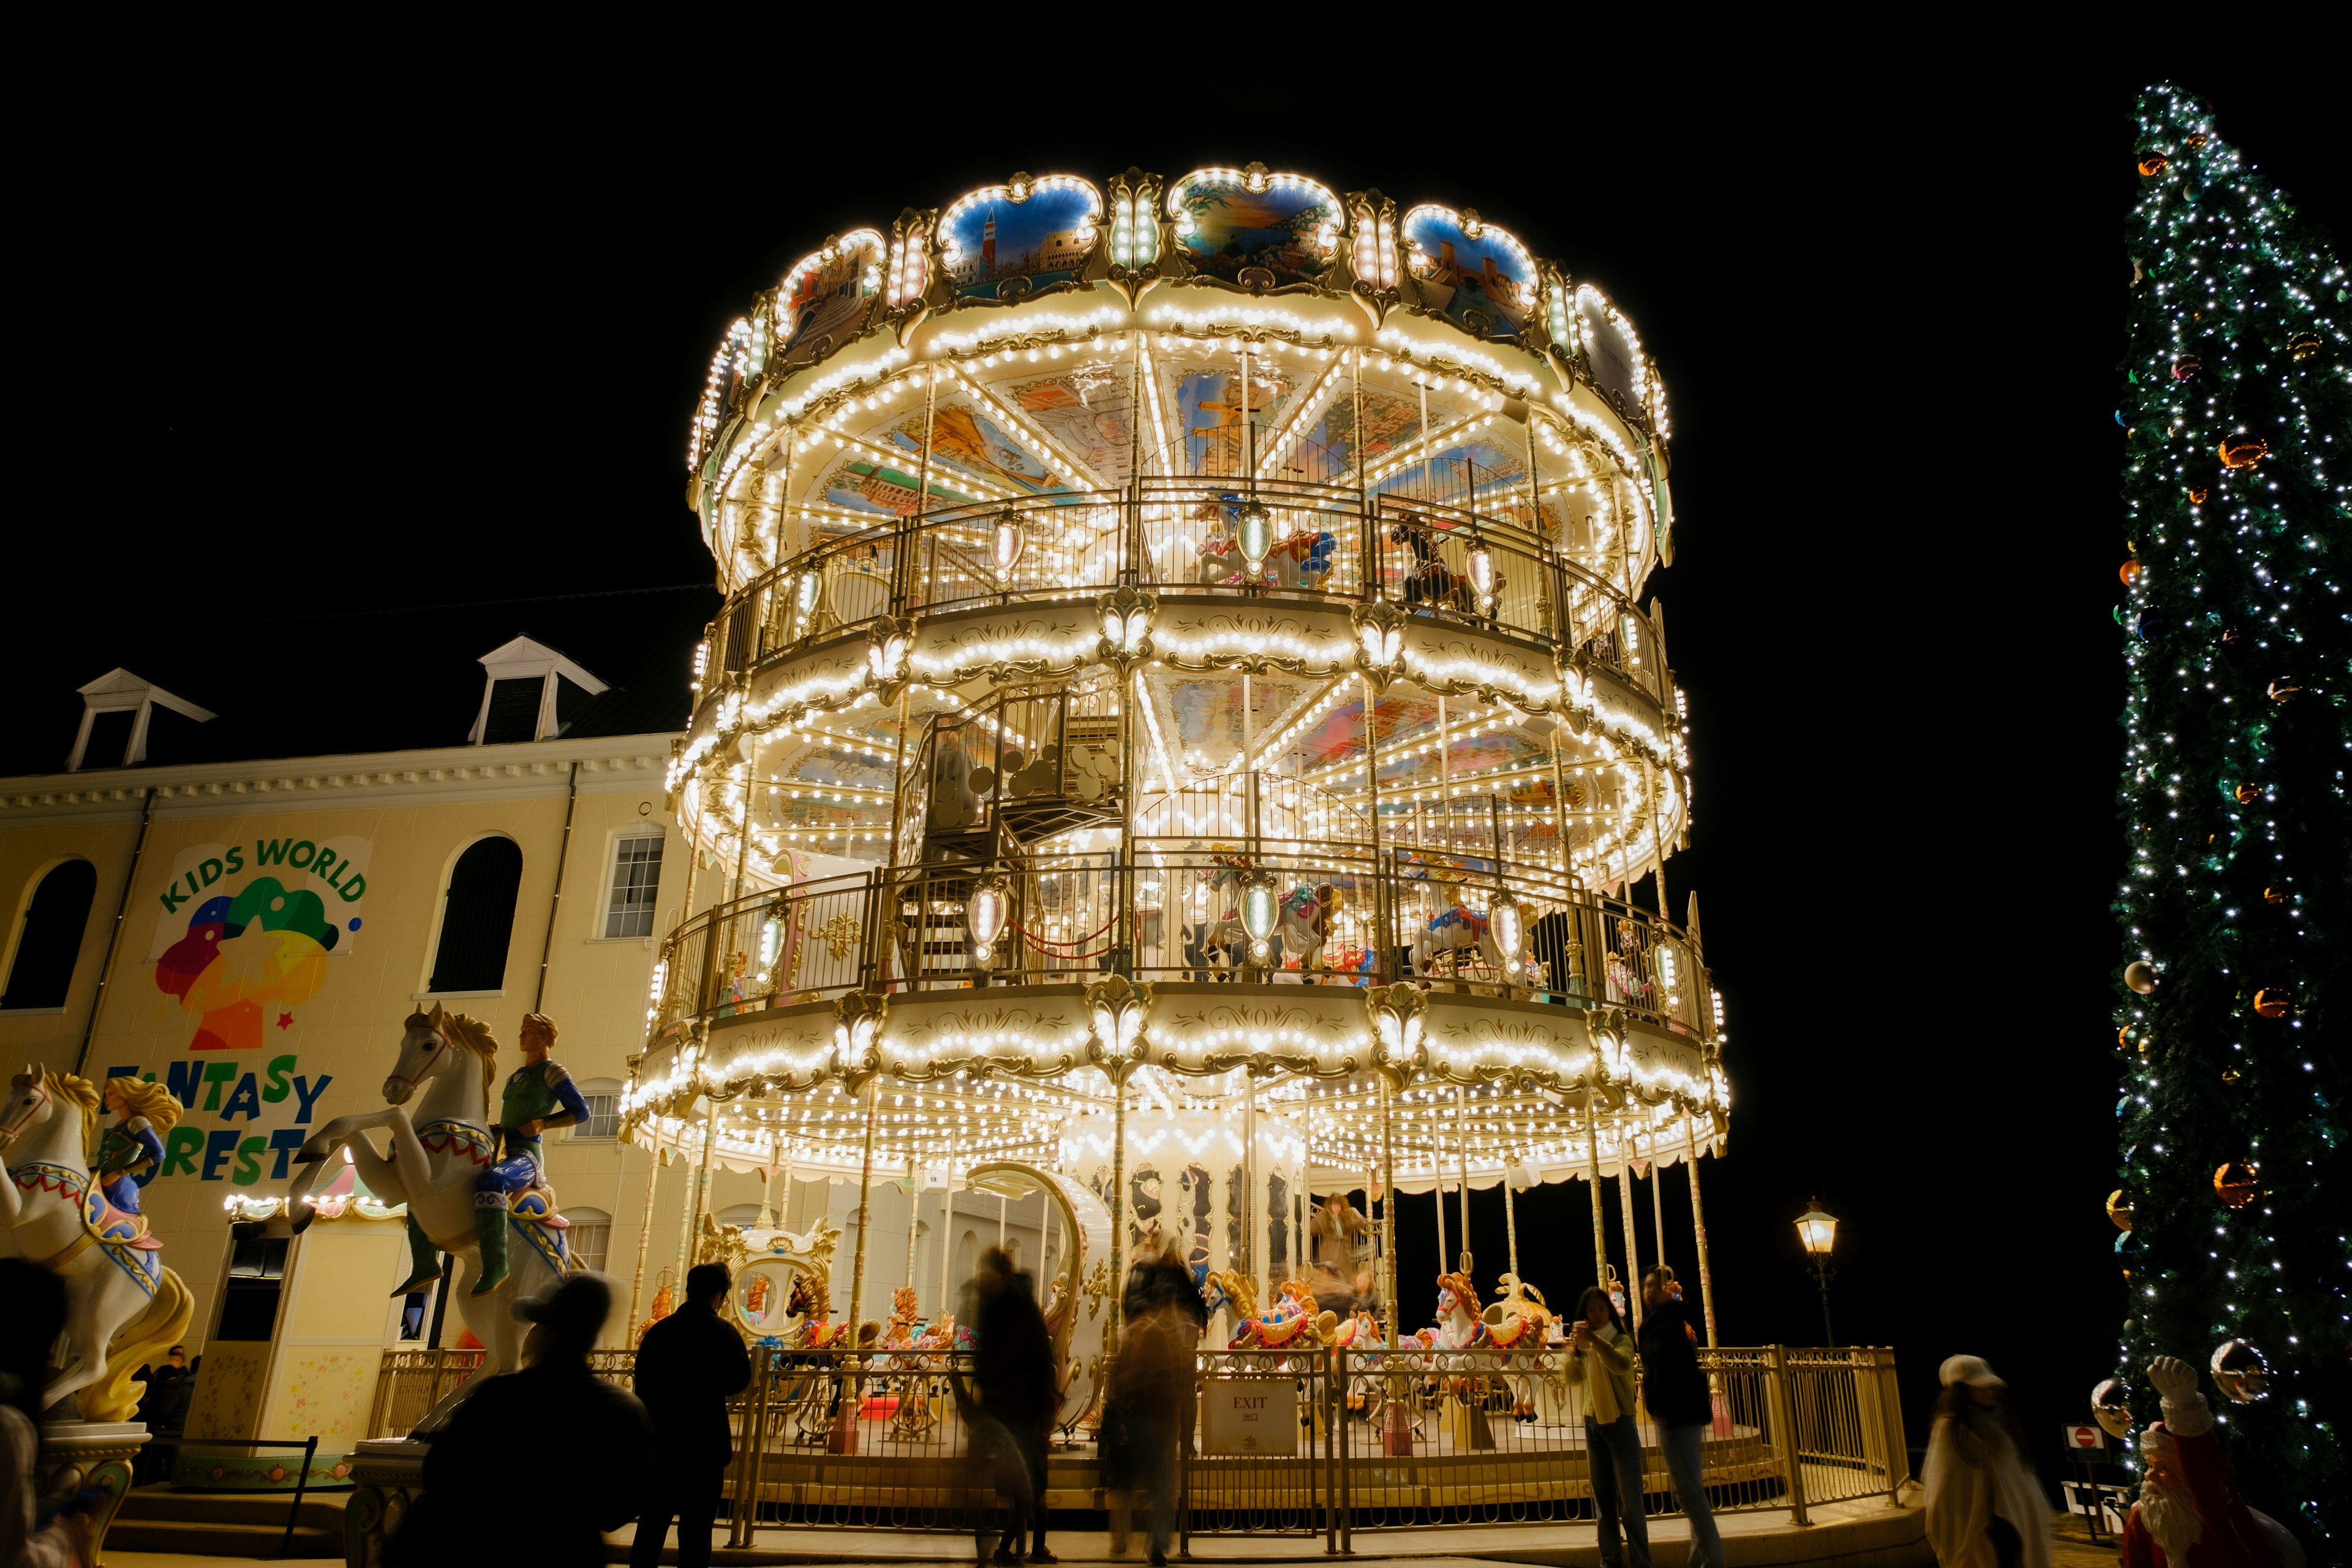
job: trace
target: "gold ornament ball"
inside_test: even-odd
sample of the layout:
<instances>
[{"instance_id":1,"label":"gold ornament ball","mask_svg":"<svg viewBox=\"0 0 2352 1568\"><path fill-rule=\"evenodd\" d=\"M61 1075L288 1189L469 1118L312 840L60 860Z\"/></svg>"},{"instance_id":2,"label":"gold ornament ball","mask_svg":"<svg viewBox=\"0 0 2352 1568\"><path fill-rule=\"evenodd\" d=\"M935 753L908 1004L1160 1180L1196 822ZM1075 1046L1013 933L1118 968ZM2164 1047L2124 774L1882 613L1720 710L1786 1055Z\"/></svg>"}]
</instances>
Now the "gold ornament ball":
<instances>
[{"instance_id":1,"label":"gold ornament ball","mask_svg":"<svg viewBox=\"0 0 2352 1568\"><path fill-rule=\"evenodd\" d=\"M2216 1348L2208 1368L2217 1386L2232 1402L2250 1405L2266 1399L2271 1374L2266 1360L2257 1348L2243 1340L2230 1340Z\"/></svg>"},{"instance_id":2,"label":"gold ornament ball","mask_svg":"<svg viewBox=\"0 0 2352 1568\"><path fill-rule=\"evenodd\" d=\"M2225 468L2234 470L2252 468L2267 454L2267 442L2258 437L2241 434L2225 438L2220 445L2219 455Z\"/></svg>"},{"instance_id":3,"label":"gold ornament ball","mask_svg":"<svg viewBox=\"0 0 2352 1568\"><path fill-rule=\"evenodd\" d=\"M2273 905L2284 904L2289 897L2280 889L2273 887L2267 887L2263 889L2263 897L2265 902Z\"/></svg>"},{"instance_id":4,"label":"gold ornament ball","mask_svg":"<svg viewBox=\"0 0 2352 1568\"><path fill-rule=\"evenodd\" d=\"M2289 341L2288 348L2292 358L2297 362L2306 361L2315 356L2321 350L2322 342L2317 334L2304 332L2297 334Z\"/></svg>"},{"instance_id":5,"label":"gold ornament ball","mask_svg":"<svg viewBox=\"0 0 2352 1568\"><path fill-rule=\"evenodd\" d=\"M2144 177L2153 177L2161 174L2168 167L2168 158L2158 153L2150 153L2141 157L2137 163L2137 172Z\"/></svg>"},{"instance_id":6,"label":"gold ornament ball","mask_svg":"<svg viewBox=\"0 0 2352 1568\"><path fill-rule=\"evenodd\" d=\"M2258 1194L2260 1167L2252 1162L2229 1161L2218 1167L2212 1179L2216 1195L2232 1211L2241 1210L2252 1203Z\"/></svg>"},{"instance_id":7,"label":"gold ornament ball","mask_svg":"<svg viewBox=\"0 0 2352 1568\"><path fill-rule=\"evenodd\" d=\"M2252 804L2261 798L2263 793L2260 786L2248 783L2241 783L2231 791L2236 801L2242 805Z\"/></svg>"},{"instance_id":8,"label":"gold ornament ball","mask_svg":"<svg viewBox=\"0 0 2352 1568\"><path fill-rule=\"evenodd\" d=\"M2105 1203L2105 1214L2119 1230L2129 1231L2133 1226L2133 1204L2127 1190L2118 1188L2110 1194Z\"/></svg>"},{"instance_id":9,"label":"gold ornament ball","mask_svg":"<svg viewBox=\"0 0 2352 1568\"><path fill-rule=\"evenodd\" d=\"M2201 133L2193 133L2186 139L2184 145L2188 150L2193 152L2200 149L2206 143L2207 138Z\"/></svg>"},{"instance_id":10,"label":"gold ornament ball","mask_svg":"<svg viewBox=\"0 0 2352 1568\"><path fill-rule=\"evenodd\" d=\"M2272 681L2266 691L2273 700L2284 704L2292 700L2301 693L2300 686L2289 679Z\"/></svg>"},{"instance_id":11,"label":"gold ornament ball","mask_svg":"<svg viewBox=\"0 0 2352 1568\"><path fill-rule=\"evenodd\" d=\"M2277 1019L2286 1017L2293 1010L2293 999L2285 991L2265 988L2258 991L2253 1000L2252 1007L2257 1016L2268 1019Z\"/></svg>"},{"instance_id":12,"label":"gold ornament ball","mask_svg":"<svg viewBox=\"0 0 2352 1568\"><path fill-rule=\"evenodd\" d=\"M2188 492L2191 504L2202 506L2210 496L2210 488L2191 488Z\"/></svg>"},{"instance_id":13,"label":"gold ornament ball","mask_svg":"<svg viewBox=\"0 0 2352 1568\"><path fill-rule=\"evenodd\" d=\"M2129 1387L2121 1380L2109 1378L2096 1385L2091 1394L2091 1405L2095 1420L2110 1437L2121 1440L2128 1437L2132 1432L2134 1420L2129 1403Z\"/></svg>"},{"instance_id":14,"label":"gold ornament ball","mask_svg":"<svg viewBox=\"0 0 2352 1568\"><path fill-rule=\"evenodd\" d=\"M2123 979L2127 987L2137 994L2149 994L2157 988L2158 977L2153 966L2143 959L2129 963L2123 973Z\"/></svg>"},{"instance_id":15,"label":"gold ornament ball","mask_svg":"<svg viewBox=\"0 0 2352 1568\"><path fill-rule=\"evenodd\" d=\"M2140 563L2136 560L2127 560L2118 569L2118 575L2125 585L2132 586L2137 584L2140 577L2142 569Z\"/></svg>"},{"instance_id":16,"label":"gold ornament ball","mask_svg":"<svg viewBox=\"0 0 2352 1568\"><path fill-rule=\"evenodd\" d=\"M2222 1083L2226 1086L2234 1086L2241 1080L2241 1075L2237 1068L2226 1068L2220 1074Z\"/></svg>"}]
</instances>

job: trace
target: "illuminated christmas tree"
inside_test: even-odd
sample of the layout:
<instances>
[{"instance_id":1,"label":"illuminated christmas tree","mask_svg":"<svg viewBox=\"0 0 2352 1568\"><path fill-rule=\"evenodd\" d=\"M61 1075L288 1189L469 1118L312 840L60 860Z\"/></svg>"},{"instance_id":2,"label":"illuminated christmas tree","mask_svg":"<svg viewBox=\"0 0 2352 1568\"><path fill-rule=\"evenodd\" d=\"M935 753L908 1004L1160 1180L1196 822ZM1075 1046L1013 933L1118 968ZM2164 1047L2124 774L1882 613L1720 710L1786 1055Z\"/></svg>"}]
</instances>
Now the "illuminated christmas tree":
<instances>
[{"instance_id":1,"label":"illuminated christmas tree","mask_svg":"<svg viewBox=\"0 0 2352 1568\"><path fill-rule=\"evenodd\" d=\"M2128 229L2134 277L2123 401L2126 524L2126 745L2120 795L2131 857L2116 906L2126 931L2117 1214L2129 1304L2120 1352L2145 1422L2156 1402L2137 1375L2154 1354L2171 1353L2202 1365L2247 1499L2301 1534L2315 1561L2340 1561L2352 1519L2343 1448L2352 1344L2352 1183L2346 1180L2348 968L2352 968L2352 354L2346 330L2352 288L2329 247L2180 89L2161 86L2138 101L2136 154L2142 190Z\"/></svg>"}]
</instances>

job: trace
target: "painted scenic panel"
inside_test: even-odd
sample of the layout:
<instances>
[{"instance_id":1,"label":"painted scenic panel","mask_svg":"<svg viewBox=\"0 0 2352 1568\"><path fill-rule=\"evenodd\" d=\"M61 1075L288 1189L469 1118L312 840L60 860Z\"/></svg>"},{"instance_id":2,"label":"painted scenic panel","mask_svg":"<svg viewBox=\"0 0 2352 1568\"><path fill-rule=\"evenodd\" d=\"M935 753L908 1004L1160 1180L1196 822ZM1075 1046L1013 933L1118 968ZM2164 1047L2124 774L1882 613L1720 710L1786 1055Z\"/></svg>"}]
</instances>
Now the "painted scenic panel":
<instances>
[{"instance_id":1,"label":"painted scenic panel","mask_svg":"<svg viewBox=\"0 0 2352 1568\"><path fill-rule=\"evenodd\" d=\"M1422 281L1424 299L1448 319L1486 337L1515 337L1521 331L1538 295L1534 259L1514 236L1487 225L1475 240L1466 232L1459 216L1445 208L1423 205L1407 213L1402 226L1408 269Z\"/></svg>"},{"instance_id":2,"label":"painted scenic panel","mask_svg":"<svg viewBox=\"0 0 2352 1568\"><path fill-rule=\"evenodd\" d=\"M1213 368L1191 368L1181 373L1176 384L1176 413L1183 441L1185 471L1199 475L1237 475L1246 468L1244 403L1238 364L1228 364ZM1254 361L1246 407L1264 441L1265 432L1279 422L1284 406L1300 389L1298 372L1287 364Z\"/></svg>"},{"instance_id":3,"label":"painted scenic panel","mask_svg":"<svg viewBox=\"0 0 2352 1568\"><path fill-rule=\"evenodd\" d=\"M1273 286L1312 280L1321 273L1332 256L1343 216L1338 199L1323 186L1297 176L1272 175L1265 191L1251 192L1239 174L1228 171L1202 171L1187 176L1170 191L1170 208L1179 240L1198 270L1230 281L1251 282L1244 270L1262 272Z\"/></svg>"},{"instance_id":4,"label":"painted scenic panel","mask_svg":"<svg viewBox=\"0 0 2352 1568\"><path fill-rule=\"evenodd\" d=\"M885 244L877 232L863 228L843 237L828 258L823 251L806 258L787 274L778 291L779 318L775 336L784 360L815 357L827 338L836 344L859 325L879 287Z\"/></svg>"},{"instance_id":5,"label":"painted scenic panel","mask_svg":"<svg viewBox=\"0 0 2352 1568\"><path fill-rule=\"evenodd\" d=\"M1129 368L1106 355L1085 358L1034 379L999 386L996 391L1045 429L1062 450L1104 487L1116 489L1128 481L1132 440Z\"/></svg>"},{"instance_id":6,"label":"painted scenic panel","mask_svg":"<svg viewBox=\"0 0 2352 1568\"><path fill-rule=\"evenodd\" d=\"M1025 200L1016 202L1008 187L992 186L957 201L941 218L940 239L943 269L961 297L997 299L1005 281L1022 278L1032 289L1072 279L1083 268L1096 243L1102 200L1090 184L1076 181L1037 184Z\"/></svg>"}]
</instances>

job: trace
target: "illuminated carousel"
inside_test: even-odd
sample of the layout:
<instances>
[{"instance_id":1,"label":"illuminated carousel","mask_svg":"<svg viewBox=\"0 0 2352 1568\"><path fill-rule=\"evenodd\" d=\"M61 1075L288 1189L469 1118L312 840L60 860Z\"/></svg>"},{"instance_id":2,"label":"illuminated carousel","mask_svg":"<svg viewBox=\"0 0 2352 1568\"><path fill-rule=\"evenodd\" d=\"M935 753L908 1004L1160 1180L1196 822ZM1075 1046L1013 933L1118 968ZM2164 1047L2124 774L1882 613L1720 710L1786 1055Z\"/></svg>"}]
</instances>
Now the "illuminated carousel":
<instances>
[{"instance_id":1,"label":"illuminated carousel","mask_svg":"<svg viewBox=\"0 0 2352 1568\"><path fill-rule=\"evenodd\" d=\"M1671 919L1665 863L1690 821L1685 710L1646 576L1673 554L1664 390L1629 323L1606 297L1467 209L1395 202L1254 166L1107 179L1025 175L824 241L736 321L717 351L690 437L688 491L729 598L697 656L698 706L668 780L695 850L686 921L667 937L626 1109L635 1138L686 1164L856 1184L863 1215L877 1181L1045 1198L1052 1262L1041 1287L1072 1374L1063 1433L1087 1438L1128 1261L1172 1243L1220 1310L1205 1344L1387 1343L1427 1322L1435 1270L1396 1258L1392 1194L1569 1180L1591 1184L1595 1275L1610 1277L1599 1184L1720 1150L1728 1125L1719 1005L1701 953L1695 903ZM848 1318L871 1350L950 1342L950 1327L888 1311L914 1266L831 1235L726 1231L696 1210L704 1251L749 1266L733 1307L747 1333L776 1346L849 1344L809 1279L850 1270ZM1505 1342L1526 1308L1509 1241L1462 1283ZM1517 1413L1558 1411L1525 1388Z\"/></svg>"}]
</instances>

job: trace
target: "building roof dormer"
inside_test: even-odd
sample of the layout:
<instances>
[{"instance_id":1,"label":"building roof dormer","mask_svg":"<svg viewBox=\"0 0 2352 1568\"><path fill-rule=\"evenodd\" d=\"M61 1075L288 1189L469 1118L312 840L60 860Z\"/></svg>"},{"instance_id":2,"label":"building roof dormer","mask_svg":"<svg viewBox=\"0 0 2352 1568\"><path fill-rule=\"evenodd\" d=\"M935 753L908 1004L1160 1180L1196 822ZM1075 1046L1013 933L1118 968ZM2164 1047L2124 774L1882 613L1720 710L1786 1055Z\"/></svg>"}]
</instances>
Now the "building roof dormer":
<instances>
[{"instance_id":1,"label":"building roof dormer","mask_svg":"<svg viewBox=\"0 0 2352 1568\"><path fill-rule=\"evenodd\" d=\"M517 637L478 658L487 674L478 713L467 738L470 744L504 744L540 741L560 734L581 705L608 689L608 684L556 649L525 637Z\"/></svg>"},{"instance_id":2,"label":"building roof dormer","mask_svg":"<svg viewBox=\"0 0 2352 1568\"><path fill-rule=\"evenodd\" d=\"M77 735L66 765L68 772L80 771L86 763L103 767L137 765L147 761L155 712L158 709L198 723L211 722L217 715L120 667L77 689L85 704ZM120 756L111 755L118 734L122 738Z\"/></svg>"}]
</instances>

